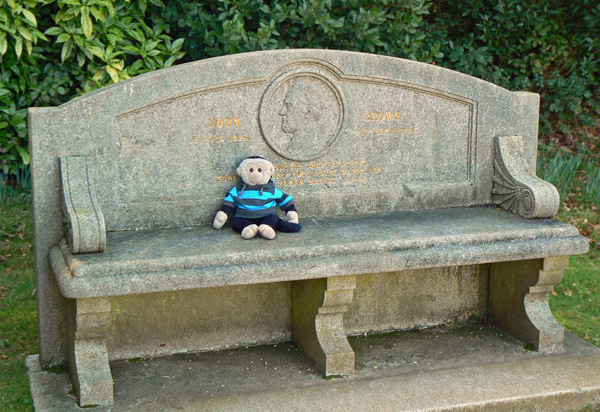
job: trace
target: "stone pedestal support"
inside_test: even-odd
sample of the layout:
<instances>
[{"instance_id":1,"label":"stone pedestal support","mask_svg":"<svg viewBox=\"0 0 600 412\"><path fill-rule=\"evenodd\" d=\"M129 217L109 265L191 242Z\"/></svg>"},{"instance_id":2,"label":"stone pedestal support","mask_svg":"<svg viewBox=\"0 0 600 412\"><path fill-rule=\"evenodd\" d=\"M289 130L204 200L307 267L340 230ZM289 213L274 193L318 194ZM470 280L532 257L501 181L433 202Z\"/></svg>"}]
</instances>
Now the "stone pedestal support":
<instances>
[{"instance_id":1,"label":"stone pedestal support","mask_svg":"<svg viewBox=\"0 0 600 412\"><path fill-rule=\"evenodd\" d=\"M343 318L348 306L352 302L353 292L356 286L356 276L345 276L292 282L292 337L294 341L307 357L313 361L326 377L337 376L354 376L355 358L354 353L348 342L344 331Z\"/></svg>"},{"instance_id":2,"label":"stone pedestal support","mask_svg":"<svg viewBox=\"0 0 600 412\"><path fill-rule=\"evenodd\" d=\"M491 265L490 294L489 310L491 321L515 337L536 346L538 351L547 353L564 350L564 330L554 318L548 304L548 297L554 286L562 280L564 271L568 266L568 256L531 260L496 263Z\"/></svg>"},{"instance_id":3,"label":"stone pedestal support","mask_svg":"<svg viewBox=\"0 0 600 412\"><path fill-rule=\"evenodd\" d=\"M113 381L110 369L106 343L106 333L110 320L110 303L108 299L100 298L93 299L67 299L67 322L69 365L73 383L79 399L80 407L99 405L111 405L113 401Z\"/></svg>"}]
</instances>

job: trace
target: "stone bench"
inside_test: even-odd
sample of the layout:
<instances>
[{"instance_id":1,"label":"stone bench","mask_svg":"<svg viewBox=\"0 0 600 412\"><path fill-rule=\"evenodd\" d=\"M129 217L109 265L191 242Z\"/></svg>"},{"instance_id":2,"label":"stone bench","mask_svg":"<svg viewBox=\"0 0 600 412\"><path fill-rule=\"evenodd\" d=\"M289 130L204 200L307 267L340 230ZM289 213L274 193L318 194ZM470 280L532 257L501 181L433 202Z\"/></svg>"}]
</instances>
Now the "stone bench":
<instances>
[{"instance_id":1,"label":"stone bench","mask_svg":"<svg viewBox=\"0 0 600 412\"><path fill-rule=\"evenodd\" d=\"M550 218L558 211L557 189L535 177L539 96L528 93L512 93L488 83L438 67L398 59L338 51L290 50L244 54L201 61L151 73L94 92L57 108L30 109L30 121L41 364L47 367L68 361L81 406L112 404L114 393L109 361L293 340L326 376L353 376L355 357L346 335L423 327L483 317L545 353L562 349L564 332L554 319L547 304L549 291L561 280L570 255L587 252L588 244L575 228ZM276 164L275 184L295 197L303 230L293 234L279 233L274 240L244 240L232 231L216 231L209 226L227 191L236 183L234 171L239 160L251 155L262 155Z\"/></svg>"}]
</instances>

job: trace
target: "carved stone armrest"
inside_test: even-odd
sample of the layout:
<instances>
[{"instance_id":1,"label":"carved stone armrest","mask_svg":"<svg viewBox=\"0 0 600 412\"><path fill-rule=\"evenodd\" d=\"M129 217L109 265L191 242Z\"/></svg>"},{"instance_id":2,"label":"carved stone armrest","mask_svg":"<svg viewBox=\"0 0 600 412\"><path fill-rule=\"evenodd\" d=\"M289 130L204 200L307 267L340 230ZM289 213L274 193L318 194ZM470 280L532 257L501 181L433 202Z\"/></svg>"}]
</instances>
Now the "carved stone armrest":
<instances>
[{"instance_id":1,"label":"carved stone armrest","mask_svg":"<svg viewBox=\"0 0 600 412\"><path fill-rule=\"evenodd\" d=\"M95 252L102 252L106 246L106 232L103 214L98 204L95 191L92 184L88 167L87 156L66 156L60 158L63 204L63 210L67 223L67 238L72 254Z\"/></svg>"},{"instance_id":2,"label":"carved stone armrest","mask_svg":"<svg viewBox=\"0 0 600 412\"><path fill-rule=\"evenodd\" d=\"M493 178L494 185L492 194L494 203L526 218L548 218L557 214L559 206L559 195L557 189L551 184L536 176L535 170L531 171L524 157L523 140L521 136L503 136L495 138L495 158L494 162L495 170Z\"/></svg>"}]
</instances>

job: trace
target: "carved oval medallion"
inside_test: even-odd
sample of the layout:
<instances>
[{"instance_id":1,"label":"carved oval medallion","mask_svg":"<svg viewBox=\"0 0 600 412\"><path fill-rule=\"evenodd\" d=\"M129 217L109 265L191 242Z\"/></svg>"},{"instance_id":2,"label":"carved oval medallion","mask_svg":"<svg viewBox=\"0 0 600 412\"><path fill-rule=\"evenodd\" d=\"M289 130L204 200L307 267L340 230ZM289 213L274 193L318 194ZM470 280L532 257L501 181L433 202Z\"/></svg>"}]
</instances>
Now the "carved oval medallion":
<instances>
[{"instance_id":1,"label":"carved oval medallion","mask_svg":"<svg viewBox=\"0 0 600 412\"><path fill-rule=\"evenodd\" d=\"M320 157L331 150L339 136L344 117L343 97L338 87L334 85L333 81L318 73L301 69L291 71L280 76L273 81L263 95L260 106L259 115L259 123L264 139L275 152L288 159L299 161L311 160Z\"/></svg>"}]
</instances>

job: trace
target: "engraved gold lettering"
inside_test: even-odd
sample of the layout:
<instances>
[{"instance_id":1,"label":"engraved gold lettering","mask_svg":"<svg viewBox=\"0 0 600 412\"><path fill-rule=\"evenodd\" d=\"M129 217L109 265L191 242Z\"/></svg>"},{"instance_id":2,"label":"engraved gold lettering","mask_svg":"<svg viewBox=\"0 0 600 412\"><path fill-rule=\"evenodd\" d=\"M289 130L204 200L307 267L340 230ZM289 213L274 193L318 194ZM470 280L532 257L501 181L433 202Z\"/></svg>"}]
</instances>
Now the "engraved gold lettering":
<instances>
[{"instance_id":1,"label":"engraved gold lettering","mask_svg":"<svg viewBox=\"0 0 600 412\"><path fill-rule=\"evenodd\" d=\"M300 169L302 169L302 167L303 167L301 163L288 163L286 164L275 164L274 167L277 170Z\"/></svg>"},{"instance_id":2,"label":"engraved gold lettering","mask_svg":"<svg viewBox=\"0 0 600 412\"><path fill-rule=\"evenodd\" d=\"M368 164L368 160L364 159L366 160L350 160L346 161L346 167L359 166L364 166Z\"/></svg>"},{"instance_id":3,"label":"engraved gold lettering","mask_svg":"<svg viewBox=\"0 0 600 412\"><path fill-rule=\"evenodd\" d=\"M233 142L245 142L250 141L250 138L246 135L231 135L229 140Z\"/></svg>"},{"instance_id":4,"label":"engraved gold lettering","mask_svg":"<svg viewBox=\"0 0 600 412\"><path fill-rule=\"evenodd\" d=\"M308 179L308 184L311 185L316 185L320 184L327 185L334 184L335 182L335 178L311 178L313 179Z\"/></svg>"},{"instance_id":5,"label":"engraved gold lettering","mask_svg":"<svg viewBox=\"0 0 600 412\"><path fill-rule=\"evenodd\" d=\"M337 170L319 170L315 171L315 176L333 176L337 175Z\"/></svg>"},{"instance_id":6,"label":"engraved gold lettering","mask_svg":"<svg viewBox=\"0 0 600 412\"><path fill-rule=\"evenodd\" d=\"M370 172L368 173L372 173L379 174L384 173L385 169L385 167L369 167L368 171Z\"/></svg>"},{"instance_id":7,"label":"engraved gold lettering","mask_svg":"<svg viewBox=\"0 0 600 412\"><path fill-rule=\"evenodd\" d=\"M392 111L378 112L372 111L374 112L364 112L364 122L385 121L401 120L401 111Z\"/></svg>"},{"instance_id":8,"label":"engraved gold lettering","mask_svg":"<svg viewBox=\"0 0 600 412\"><path fill-rule=\"evenodd\" d=\"M208 127L211 128L220 128L227 127L225 128L234 127L240 127L240 119L238 118L232 118L228 117L224 118L218 117L220 118L214 118L214 117L210 119Z\"/></svg>"},{"instance_id":9,"label":"engraved gold lettering","mask_svg":"<svg viewBox=\"0 0 600 412\"><path fill-rule=\"evenodd\" d=\"M300 180L298 179L296 180L278 180L278 186L286 187L291 186L303 186L304 184L304 180Z\"/></svg>"},{"instance_id":10,"label":"engraved gold lettering","mask_svg":"<svg viewBox=\"0 0 600 412\"><path fill-rule=\"evenodd\" d=\"M217 182L235 182L237 179L237 175L233 174L235 175L221 175L217 176Z\"/></svg>"}]
</instances>

